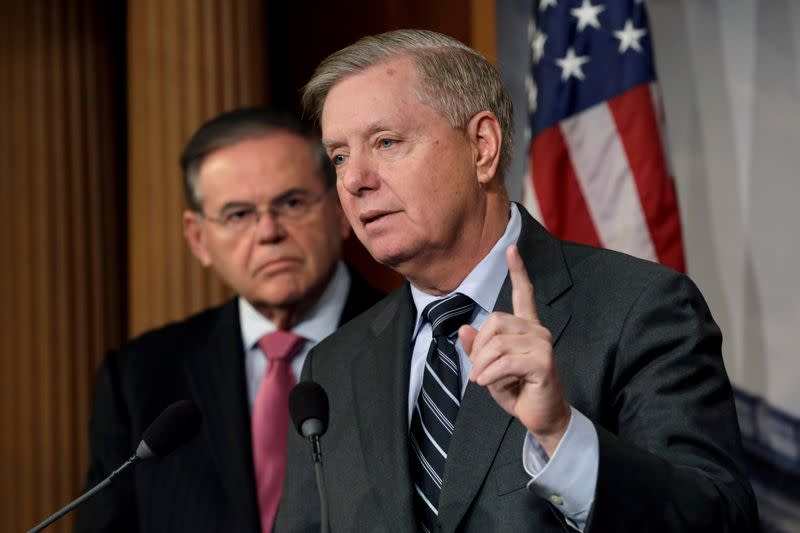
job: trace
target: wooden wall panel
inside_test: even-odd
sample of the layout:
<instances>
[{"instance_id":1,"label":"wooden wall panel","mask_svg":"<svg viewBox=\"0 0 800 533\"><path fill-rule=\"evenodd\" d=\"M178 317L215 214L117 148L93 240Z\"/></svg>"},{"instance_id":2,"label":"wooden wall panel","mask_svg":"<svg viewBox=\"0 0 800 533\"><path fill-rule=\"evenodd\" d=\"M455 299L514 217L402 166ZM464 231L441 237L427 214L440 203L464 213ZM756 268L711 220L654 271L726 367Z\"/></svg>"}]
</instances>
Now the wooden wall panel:
<instances>
[{"instance_id":1,"label":"wooden wall panel","mask_svg":"<svg viewBox=\"0 0 800 533\"><path fill-rule=\"evenodd\" d=\"M210 272L204 272L190 254L182 238L181 214L185 206L178 160L183 144L202 122L224 110L243 105L263 104L268 101L265 80L267 75L266 20L264 3L254 0L178 0L167 2L159 0L144 0L128 3L129 157L128 189L129 227L129 332L131 336L168 321L182 318L193 312L221 301L230 293Z\"/></svg>"},{"instance_id":2,"label":"wooden wall panel","mask_svg":"<svg viewBox=\"0 0 800 533\"><path fill-rule=\"evenodd\" d=\"M0 22L0 157L0 245L4 257L0 274L0 387L3 403L0 416L0 530L22 532L76 496L83 485L87 462L85 435L93 371L106 348L118 344L122 338L120 264L123 258L120 238L118 117L114 107L111 47L115 13L91 1L74 2L67 6L57 1L33 0L6 2ZM68 517L52 531L70 531L72 517Z\"/></svg>"}]
</instances>

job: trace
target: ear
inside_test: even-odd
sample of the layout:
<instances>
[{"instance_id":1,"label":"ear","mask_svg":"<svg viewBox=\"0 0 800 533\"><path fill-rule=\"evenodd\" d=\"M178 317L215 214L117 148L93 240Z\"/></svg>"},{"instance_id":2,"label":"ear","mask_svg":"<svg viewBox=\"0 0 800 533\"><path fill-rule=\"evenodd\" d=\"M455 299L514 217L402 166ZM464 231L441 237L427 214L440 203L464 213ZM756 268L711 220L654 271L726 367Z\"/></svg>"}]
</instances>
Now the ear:
<instances>
[{"instance_id":1,"label":"ear","mask_svg":"<svg viewBox=\"0 0 800 533\"><path fill-rule=\"evenodd\" d=\"M211 258L205 245L204 227L199 214L190 210L185 210L182 218L184 235L187 242L192 253L203 266L207 267L211 265Z\"/></svg>"},{"instance_id":2,"label":"ear","mask_svg":"<svg viewBox=\"0 0 800 533\"><path fill-rule=\"evenodd\" d=\"M479 183L485 185L490 183L496 176L499 163L502 140L502 134L499 122L496 116L488 111L482 111L473 116L467 126L467 133L473 149L475 169Z\"/></svg>"}]
</instances>

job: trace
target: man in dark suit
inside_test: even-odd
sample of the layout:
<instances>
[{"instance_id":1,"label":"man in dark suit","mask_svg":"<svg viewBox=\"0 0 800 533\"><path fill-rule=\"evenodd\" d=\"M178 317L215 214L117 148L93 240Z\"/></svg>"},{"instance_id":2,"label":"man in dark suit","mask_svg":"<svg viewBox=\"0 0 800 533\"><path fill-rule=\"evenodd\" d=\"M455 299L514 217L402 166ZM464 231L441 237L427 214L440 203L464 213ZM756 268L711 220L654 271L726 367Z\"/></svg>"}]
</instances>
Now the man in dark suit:
<instances>
[{"instance_id":1,"label":"man in dark suit","mask_svg":"<svg viewBox=\"0 0 800 533\"><path fill-rule=\"evenodd\" d=\"M204 124L187 143L181 159L189 208L183 215L185 236L193 253L204 266L212 268L238 295L223 305L142 335L106 357L99 372L89 431L91 453L88 486L93 486L130 456L145 429L164 408L180 398L194 401L203 417L201 432L171 454L138 465L80 509L77 531L252 532L271 530L283 480L288 419L287 396L309 349L345 322L375 303L382 296L346 268L340 259L342 241L350 230L334 192L335 173L317 136L293 118L272 111L249 108L226 113Z\"/></svg>"},{"instance_id":2,"label":"man in dark suit","mask_svg":"<svg viewBox=\"0 0 800 533\"><path fill-rule=\"evenodd\" d=\"M410 282L316 347L304 365L303 377L320 383L330 396L330 427L322 439L331 531L754 531L759 526L754 499L744 472L734 403L720 352L721 336L699 291L687 277L653 263L556 239L509 198L503 180L511 148L511 104L496 72L483 57L456 40L433 32L404 30L363 39L324 60L305 89L304 103L321 122L323 142L336 168L339 197L357 236L375 258L403 274ZM306 443L292 433L288 442L288 473L276 526L277 531L315 531L319 513L305 512L315 483Z\"/></svg>"}]
</instances>

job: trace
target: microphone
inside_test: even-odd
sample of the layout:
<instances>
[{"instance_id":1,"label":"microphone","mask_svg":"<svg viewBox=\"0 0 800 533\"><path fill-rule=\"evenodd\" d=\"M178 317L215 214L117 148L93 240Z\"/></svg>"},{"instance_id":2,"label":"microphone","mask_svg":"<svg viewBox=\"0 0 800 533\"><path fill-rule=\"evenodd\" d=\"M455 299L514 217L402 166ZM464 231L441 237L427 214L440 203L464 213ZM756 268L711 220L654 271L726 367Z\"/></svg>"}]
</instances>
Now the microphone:
<instances>
[{"instance_id":1,"label":"microphone","mask_svg":"<svg viewBox=\"0 0 800 533\"><path fill-rule=\"evenodd\" d=\"M202 421L201 414L195 405L189 400L180 400L168 406L148 427L143 433L142 438L134 455L140 459L145 459L156 456L161 457L166 456L187 441L198 431Z\"/></svg>"},{"instance_id":2,"label":"microphone","mask_svg":"<svg viewBox=\"0 0 800 533\"><path fill-rule=\"evenodd\" d=\"M202 418L198 409L191 401L181 400L170 405L151 423L145 431L135 453L129 459L102 481L85 493L65 506L29 531L28 533L38 533L51 524L93 496L111 483L113 479L138 461L156 457L166 456L187 441L198 431L201 424Z\"/></svg>"},{"instance_id":3,"label":"microphone","mask_svg":"<svg viewBox=\"0 0 800 533\"><path fill-rule=\"evenodd\" d=\"M329 414L329 406L327 394L318 383L311 381L301 381L291 390L289 398L289 408L292 420L299 434L308 439L312 446L312 453L320 502L321 517L320 532L328 533L328 508L322 462L320 438L327 430Z\"/></svg>"}]
</instances>

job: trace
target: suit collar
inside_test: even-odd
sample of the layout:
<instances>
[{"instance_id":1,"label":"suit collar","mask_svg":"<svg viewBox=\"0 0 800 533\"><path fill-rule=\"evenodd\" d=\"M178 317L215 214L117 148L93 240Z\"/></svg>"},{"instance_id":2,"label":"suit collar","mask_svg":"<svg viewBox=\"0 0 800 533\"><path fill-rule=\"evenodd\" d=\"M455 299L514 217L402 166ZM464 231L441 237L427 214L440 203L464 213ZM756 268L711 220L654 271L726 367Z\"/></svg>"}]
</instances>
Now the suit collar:
<instances>
[{"instance_id":1,"label":"suit collar","mask_svg":"<svg viewBox=\"0 0 800 533\"><path fill-rule=\"evenodd\" d=\"M203 417L202 433L209 445L225 491L245 531L260 531L252 454L250 419L242 355L244 351L239 323L238 307L235 298L220 308L217 322L208 335L186 358L184 367L193 397Z\"/></svg>"},{"instance_id":2,"label":"suit collar","mask_svg":"<svg viewBox=\"0 0 800 533\"><path fill-rule=\"evenodd\" d=\"M519 251L534 285L537 304L549 305L572 286L572 279L563 254L561 241L551 235L522 207L518 205L522 219L522 228L518 244Z\"/></svg>"},{"instance_id":3,"label":"suit collar","mask_svg":"<svg viewBox=\"0 0 800 533\"><path fill-rule=\"evenodd\" d=\"M558 305L560 299L572 286L572 279L562 249L561 241L550 234L520 206L522 217L522 229L517 245L534 289L536 307L540 322L550 331L555 346L571 315L568 310ZM496 311L513 313L511 278L507 276L500 291L495 308Z\"/></svg>"}]
</instances>

